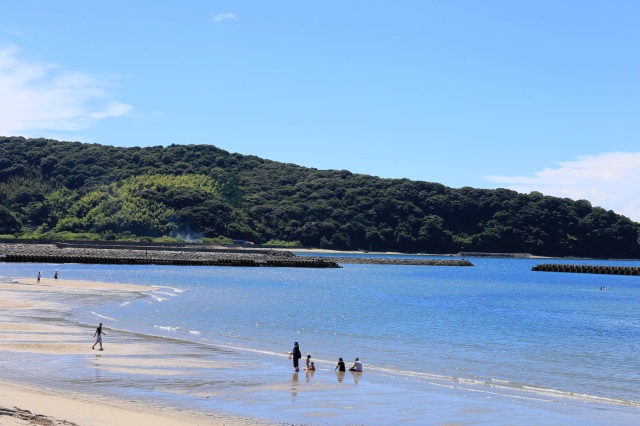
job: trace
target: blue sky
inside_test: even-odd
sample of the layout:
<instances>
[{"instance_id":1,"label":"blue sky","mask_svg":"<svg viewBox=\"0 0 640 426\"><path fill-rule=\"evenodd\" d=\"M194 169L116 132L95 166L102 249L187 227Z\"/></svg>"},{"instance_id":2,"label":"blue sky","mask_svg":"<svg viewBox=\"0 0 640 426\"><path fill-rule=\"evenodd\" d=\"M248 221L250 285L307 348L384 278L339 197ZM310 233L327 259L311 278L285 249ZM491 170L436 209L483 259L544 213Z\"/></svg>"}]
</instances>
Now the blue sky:
<instances>
[{"instance_id":1,"label":"blue sky","mask_svg":"<svg viewBox=\"0 0 640 426\"><path fill-rule=\"evenodd\" d=\"M72 1L25 0L4 3L0 15L0 134L90 142L119 146L148 146L176 144L212 144L226 150L322 169L344 169L378 176L439 182L452 187L508 188L590 201L640 222L640 2L634 1L377 1L312 2L308 1Z\"/></svg>"}]
</instances>

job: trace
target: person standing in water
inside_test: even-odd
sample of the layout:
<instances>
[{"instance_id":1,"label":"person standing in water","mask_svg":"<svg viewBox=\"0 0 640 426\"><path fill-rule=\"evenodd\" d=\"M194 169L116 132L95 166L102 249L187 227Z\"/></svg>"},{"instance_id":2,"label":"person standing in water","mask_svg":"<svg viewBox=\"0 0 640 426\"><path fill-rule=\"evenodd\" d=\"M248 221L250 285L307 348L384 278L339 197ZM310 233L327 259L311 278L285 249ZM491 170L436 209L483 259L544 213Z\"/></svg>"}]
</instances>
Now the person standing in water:
<instances>
[{"instance_id":1,"label":"person standing in water","mask_svg":"<svg viewBox=\"0 0 640 426\"><path fill-rule=\"evenodd\" d=\"M293 365L295 372L299 371L299 360L302 356L299 346L298 342L294 342L294 347L292 353L293 361Z\"/></svg>"},{"instance_id":2,"label":"person standing in water","mask_svg":"<svg viewBox=\"0 0 640 426\"><path fill-rule=\"evenodd\" d=\"M58 281L58 271L56 270L54 274L54 280L57 281Z\"/></svg>"},{"instance_id":3,"label":"person standing in water","mask_svg":"<svg viewBox=\"0 0 640 426\"><path fill-rule=\"evenodd\" d=\"M100 351L103 351L102 340L102 335L107 333L102 332L102 323L100 323L96 330L94 334L94 337L96 337L96 341L92 347L92 349L95 349L96 344L100 344Z\"/></svg>"}]
</instances>

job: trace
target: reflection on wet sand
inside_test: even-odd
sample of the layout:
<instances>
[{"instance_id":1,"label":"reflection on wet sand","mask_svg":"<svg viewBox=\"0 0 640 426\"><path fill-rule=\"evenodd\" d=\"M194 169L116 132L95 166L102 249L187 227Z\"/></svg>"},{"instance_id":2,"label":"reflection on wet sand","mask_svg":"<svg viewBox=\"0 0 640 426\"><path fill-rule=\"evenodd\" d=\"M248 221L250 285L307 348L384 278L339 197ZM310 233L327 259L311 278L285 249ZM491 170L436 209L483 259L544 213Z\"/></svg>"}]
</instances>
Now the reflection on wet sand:
<instances>
[{"instance_id":1,"label":"reflection on wet sand","mask_svg":"<svg viewBox=\"0 0 640 426\"><path fill-rule=\"evenodd\" d=\"M313 379L314 373L315 375L315 370L306 370L305 375L307 383L308 382L309 382L312 377Z\"/></svg>"},{"instance_id":2,"label":"reflection on wet sand","mask_svg":"<svg viewBox=\"0 0 640 426\"><path fill-rule=\"evenodd\" d=\"M294 402L296 398L298 393L298 385L297 387L299 380L299 374L298 372L294 372L292 376L292 385L291 389L292 399Z\"/></svg>"}]
</instances>

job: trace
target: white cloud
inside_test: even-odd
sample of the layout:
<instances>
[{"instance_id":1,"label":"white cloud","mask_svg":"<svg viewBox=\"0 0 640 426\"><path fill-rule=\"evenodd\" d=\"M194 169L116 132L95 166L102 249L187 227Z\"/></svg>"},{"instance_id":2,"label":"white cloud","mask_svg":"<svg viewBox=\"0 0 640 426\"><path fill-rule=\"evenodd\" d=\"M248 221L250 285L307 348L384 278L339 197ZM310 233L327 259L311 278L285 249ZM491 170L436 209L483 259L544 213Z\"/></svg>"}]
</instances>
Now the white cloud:
<instances>
[{"instance_id":1,"label":"white cloud","mask_svg":"<svg viewBox=\"0 0 640 426\"><path fill-rule=\"evenodd\" d=\"M216 22L220 22L226 20L235 20L237 19L235 15L231 13L221 13L223 14L218 14L213 16L213 20Z\"/></svg>"},{"instance_id":2,"label":"white cloud","mask_svg":"<svg viewBox=\"0 0 640 426\"><path fill-rule=\"evenodd\" d=\"M132 110L131 106L111 99L109 95L103 88L108 85L84 74L62 70L59 66L22 60L17 57L18 50L14 45L0 50L0 125L0 135L22 135L26 133L47 130L77 131L91 126L99 119L122 116Z\"/></svg>"},{"instance_id":3,"label":"white cloud","mask_svg":"<svg viewBox=\"0 0 640 426\"><path fill-rule=\"evenodd\" d=\"M611 152L597 155L582 156L573 161L562 162L558 163L556 168L546 168L529 177L519 176L489 176L485 178L489 181L505 185L505 187L519 192L526 193L537 191L547 195L570 198L575 200L586 199L594 205L622 214L637 222L640 222L640 158L640 152Z\"/></svg>"}]
</instances>

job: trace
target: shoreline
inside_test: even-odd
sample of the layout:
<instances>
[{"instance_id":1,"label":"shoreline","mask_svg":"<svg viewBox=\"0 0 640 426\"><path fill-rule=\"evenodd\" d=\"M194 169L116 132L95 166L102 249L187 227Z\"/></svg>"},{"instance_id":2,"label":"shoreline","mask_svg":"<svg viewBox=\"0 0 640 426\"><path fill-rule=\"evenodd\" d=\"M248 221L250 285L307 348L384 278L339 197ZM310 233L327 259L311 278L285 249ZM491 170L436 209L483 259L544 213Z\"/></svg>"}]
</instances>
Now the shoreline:
<instances>
[{"instance_id":1,"label":"shoreline","mask_svg":"<svg viewBox=\"0 0 640 426\"><path fill-rule=\"evenodd\" d=\"M3 377L0 381L0 424L14 426L37 423L38 424L92 426L106 425L132 425L153 424L157 426L184 425L215 425L243 426L269 423L257 419L243 418L210 411L204 412L151 405L147 402L132 402L122 398L114 398L101 392L99 384L89 394L68 389L51 389L48 384L36 385ZM68 357L99 357L108 352L91 351L93 328L70 324L62 326L35 320L24 313L35 310L49 310L63 312L67 309L58 302L48 301L46 296L61 292L68 292L79 295L88 291L110 293L133 294L157 288L153 286L146 286L73 280L42 280L40 284L36 284L36 279L19 278L0 282L0 307L4 311L0 315L0 351L5 354L4 359L21 358L28 354L39 356ZM158 364L157 374L162 374L162 368L169 370L177 366L169 362L162 366L162 346L122 342L114 343L104 347L114 359L114 366L108 368L117 370L117 360L132 374L145 371L149 364ZM137 367L130 361L139 356L145 356L145 365ZM108 337L112 339L115 333L108 330Z\"/></svg>"},{"instance_id":2,"label":"shoreline","mask_svg":"<svg viewBox=\"0 0 640 426\"><path fill-rule=\"evenodd\" d=\"M634 424L627 420L637 415L638 405L628 406L570 397L502 388L494 383L483 386L433 375L391 370L380 365L365 364L366 374L359 376L347 372L345 377L336 376L330 358L313 355L319 370L312 374L291 372L291 363L282 352L264 352L250 345L227 346L214 343L195 343L170 337L119 330L117 321L105 320L105 352L90 351L97 313L108 314L95 308L96 303L120 303L143 294L149 298L150 288L165 291L167 287L61 280L56 284L52 278L44 278L38 286L33 278L15 278L8 282L0 282L0 329L0 366L6 388L0 380L0 407L25 409L51 418L75 423L79 426L154 424L161 426L176 424L194 425L307 424L363 424L380 425L392 423L420 424L427 419L434 424L460 423L517 424L524 419L545 419L547 424L595 424L599 423ZM96 311L92 317L71 320L63 313L84 305L67 306L64 301L97 293L98 298L85 303ZM39 372L26 378L10 371L12 364L25 363L39 366ZM34 392L42 405L30 404L32 398L18 399L21 386L27 396ZM68 369L62 376L50 368ZM103 405L106 411L93 410L94 405ZM133 417L142 408L146 417ZM26 425L19 420L9 426ZM45 385L39 382L38 377L46 377ZM51 311L48 317L40 311Z\"/></svg>"}]
</instances>

